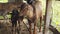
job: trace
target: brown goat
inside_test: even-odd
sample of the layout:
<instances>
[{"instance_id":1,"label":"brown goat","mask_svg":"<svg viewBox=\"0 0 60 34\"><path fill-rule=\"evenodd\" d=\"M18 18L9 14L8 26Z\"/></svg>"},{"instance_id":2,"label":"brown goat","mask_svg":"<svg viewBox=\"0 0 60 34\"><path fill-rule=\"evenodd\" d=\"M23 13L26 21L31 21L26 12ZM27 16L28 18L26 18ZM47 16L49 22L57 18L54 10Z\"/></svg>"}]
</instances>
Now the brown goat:
<instances>
[{"instance_id":1,"label":"brown goat","mask_svg":"<svg viewBox=\"0 0 60 34\"><path fill-rule=\"evenodd\" d=\"M19 16L23 16L24 17L25 15L28 20L29 24L29 27L30 31L29 29L30 33L31 34L32 34L31 30L31 26L32 28L31 23L34 23L34 33L33 34L36 34L36 27L37 23L36 25L38 19L40 18L40 30L41 32L41 28L42 16L42 6L40 1L34 1L36 2L32 4L34 5L28 5L30 4L23 3L20 8L22 8L19 10L21 10L19 14Z\"/></svg>"}]
</instances>

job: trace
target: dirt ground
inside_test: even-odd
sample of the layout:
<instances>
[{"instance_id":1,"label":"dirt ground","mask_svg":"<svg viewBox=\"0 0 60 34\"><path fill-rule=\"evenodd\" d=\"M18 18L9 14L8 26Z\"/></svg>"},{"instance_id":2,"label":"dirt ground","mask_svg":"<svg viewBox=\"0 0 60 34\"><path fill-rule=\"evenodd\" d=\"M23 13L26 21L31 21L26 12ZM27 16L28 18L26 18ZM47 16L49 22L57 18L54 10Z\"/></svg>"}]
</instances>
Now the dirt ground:
<instances>
[{"instance_id":1,"label":"dirt ground","mask_svg":"<svg viewBox=\"0 0 60 34\"><path fill-rule=\"evenodd\" d=\"M10 20L0 20L0 34L12 34L12 26L11 26L12 24L10 23ZM26 27L23 23L21 23L21 29L23 30L20 32L20 34L29 34L29 32L28 29ZM27 20L23 20L29 28ZM41 32L38 32L38 28L37 28L37 34L43 34ZM52 34L51 32L50 34ZM33 23L32 26L33 26ZM17 26L19 26L17 25ZM17 30L17 31L19 31ZM22 24L23 24L23 25ZM33 28L33 27L32 28ZM33 30L32 30L33 31ZM18 33L18 32L17 33Z\"/></svg>"},{"instance_id":2,"label":"dirt ground","mask_svg":"<svg viewBox=\"0 0 60 34\"><path fill-rule=\"evenodd\" d=\"M8 22L5 22L5 20L1 20L0 21L0 34L12 34L12 25L11 27L12 24L8 21L10 20L6 20ZM29 34L27 30L23 24L24 28L23 26L23 32L22 30L21 34Z\"/></svg>"}]
</instances>

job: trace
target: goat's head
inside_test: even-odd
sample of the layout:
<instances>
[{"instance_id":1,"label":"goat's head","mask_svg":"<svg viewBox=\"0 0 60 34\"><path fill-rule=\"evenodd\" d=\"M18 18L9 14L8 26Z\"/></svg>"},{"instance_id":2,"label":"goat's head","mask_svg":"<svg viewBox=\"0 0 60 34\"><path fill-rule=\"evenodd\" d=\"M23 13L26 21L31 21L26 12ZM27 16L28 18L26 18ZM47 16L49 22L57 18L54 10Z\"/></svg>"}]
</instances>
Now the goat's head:
<instances>
[{"instance_id":1,"label":"goat's head","mask_svg":"<svg viewBox=\"0 0 60 34\"><path fill-rule=\"evenodd\" d=\"M24 3L25 4L22 4L20 8L20 12L19 15L21 16L25 16L28 10L28 5Z\"/></svg>"}]
</instances>

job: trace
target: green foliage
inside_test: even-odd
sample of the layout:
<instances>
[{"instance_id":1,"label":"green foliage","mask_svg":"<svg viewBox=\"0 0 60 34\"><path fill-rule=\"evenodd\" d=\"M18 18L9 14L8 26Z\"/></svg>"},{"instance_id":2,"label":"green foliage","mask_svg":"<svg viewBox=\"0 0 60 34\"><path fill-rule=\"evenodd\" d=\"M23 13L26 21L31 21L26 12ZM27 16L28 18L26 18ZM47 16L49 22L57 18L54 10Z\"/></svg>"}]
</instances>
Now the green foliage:
<instances>
[{"instance_id":1,"label":"green foliage","mask_svg":"<svg viewBox=\"0 0 60 34\"><path fill-rule=\"evenodd\" d=\"M47 0L42 0L42 7L43 15L45 15L45 11L46 3L45 1Z\"/></svg>"},{"instance_id":2,"label":"green foliage","mask_svg":"<svg viewBox=\"0 0 60 34\"><path fill-rule=\"evenodd\" d=\"M60 30L60 26L59 28L60 24L60 1L55 1L55 3L54 1L52 5L53 9L53 14L52 25L56 27L58 30L59 32Z\"/></svg>"},{"instance_id":3,"label":"green foliage","mask_svg":"<svg viewBox=\"0 0 60 34\"><path fill-rule=\"evenodd\" d=\"M7 18L11 18L11 15L10 14L5 16L7 16ZM4 19L4 17L2 16L0 16L0 19Z\"/></svg>"},{"instance_id":4,"label":"green foliage","mask_svg":"<svg viewBox=\"0 0 60 34\"><path fill-rule=\"evenodd\" d=\"M7 15L8 18L11 18L11 15Z\"/></svg>"},{"instance_id":5,"label":"green foliage","mask_svg":"<svg viewBox=\"0 0 60 34\"><path fill-rule=\"evenodd\" d=\"M0 19L4 19L4 17L2 16L0 16Z\"/></svg>"},{"instance_id":6,"label":"green foliage","mask_svg":"<svg viewBox=\"0 0 60 34\"><path fill-rule=\"evenodd\" d=\"M7 0L0 0L0 3L7 3L9 1Z\"/></svg>"}]
</instances>

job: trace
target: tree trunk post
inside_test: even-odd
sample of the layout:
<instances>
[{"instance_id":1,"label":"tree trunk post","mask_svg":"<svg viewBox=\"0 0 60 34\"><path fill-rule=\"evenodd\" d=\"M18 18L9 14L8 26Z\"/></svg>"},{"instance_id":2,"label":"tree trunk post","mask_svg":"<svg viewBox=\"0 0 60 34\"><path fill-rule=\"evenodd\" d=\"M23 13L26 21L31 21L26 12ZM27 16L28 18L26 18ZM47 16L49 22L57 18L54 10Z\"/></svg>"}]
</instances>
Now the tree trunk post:
<instances>
[{"instance_id":1,"label":"tree trunk post","mask_svg":"<svg viewBox=\"0 0 60 34\"><path fill-rule=\"evenodd\" d=\"M51 10L52 4L52 0L46 0L46 6L45 15L44 26L43 30L43 34L49 34L49 27L51 15Z\"/></svg>"}]
</instances>

